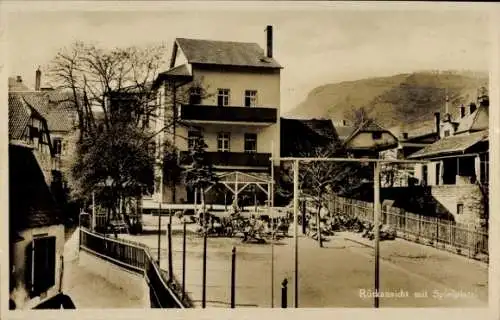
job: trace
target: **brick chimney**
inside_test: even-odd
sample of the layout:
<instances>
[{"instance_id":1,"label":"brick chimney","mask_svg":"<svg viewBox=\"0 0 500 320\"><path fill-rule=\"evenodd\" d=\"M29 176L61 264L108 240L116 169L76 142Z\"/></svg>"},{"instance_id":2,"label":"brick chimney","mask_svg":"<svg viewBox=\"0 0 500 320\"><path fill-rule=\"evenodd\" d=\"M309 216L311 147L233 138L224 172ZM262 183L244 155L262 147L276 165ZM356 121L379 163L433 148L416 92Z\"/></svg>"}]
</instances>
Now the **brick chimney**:
<instances>
[{"instance_id":1,"label":"brick chimney","mask_svg":"<svg viewBox=\"0 0 500 320\"><path fill-rule=\"evenodd\" d=\"M35 84L35 91L40 91L41 83L41 71L39 66L37 70L36 69Z\"/></svg>"},{"instance_id":2,"label":"brick chimney","mask_svg":"<svg viewBox=\"0 0 500 320\"><path fill-rule=\"evenodd\" d=\"M435 117L435 128L437 135L438 139L440 136L440 113L438 112L436 112L434 113Z\"/></svg>"},{"instance_id":3,"label":"brick chimney","mask_svg":"<svg viewBox=\"0 0 500 320\"><path fill-rule=\"evenodd\" d=\"M273 58L273 27L270 25L269 24L266 28L267 47L267 49L266 56L269 58Z\"/></svg>"}]
</instances>

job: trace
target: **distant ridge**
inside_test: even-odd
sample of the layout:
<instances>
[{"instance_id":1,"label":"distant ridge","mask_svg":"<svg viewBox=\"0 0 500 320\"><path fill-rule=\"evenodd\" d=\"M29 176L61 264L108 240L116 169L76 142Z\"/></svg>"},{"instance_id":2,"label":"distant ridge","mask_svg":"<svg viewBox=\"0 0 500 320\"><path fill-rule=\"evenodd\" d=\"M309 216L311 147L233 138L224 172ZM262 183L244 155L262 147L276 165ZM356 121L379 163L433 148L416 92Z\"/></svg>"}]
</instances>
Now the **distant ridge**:
<instances>
[{"instance_id":1,"label":"distant ridge","mask_svg":"<svg viewBox=\"0 0 500 320\"><path fill-rule=\"evenodd\" d=\"M459 112L458 107L462 104L468 104L477 99L477 90L483 86L488 88L489 82L488 73L483 71L455 70L427 70L411 73L400 74L384 77L370 78L324 85L317 87L310 92L305 100L284 116L291 118L327 118L339 122L343 120L353 121L353 110L363 107L367 112L368 116L373 118L381 125L388 128L398 126L418 126L419 122L426 123L433 119L435 112L444 112L446 98L448 94L450 113L455 114Z\"/></svg>"}]
</instances>

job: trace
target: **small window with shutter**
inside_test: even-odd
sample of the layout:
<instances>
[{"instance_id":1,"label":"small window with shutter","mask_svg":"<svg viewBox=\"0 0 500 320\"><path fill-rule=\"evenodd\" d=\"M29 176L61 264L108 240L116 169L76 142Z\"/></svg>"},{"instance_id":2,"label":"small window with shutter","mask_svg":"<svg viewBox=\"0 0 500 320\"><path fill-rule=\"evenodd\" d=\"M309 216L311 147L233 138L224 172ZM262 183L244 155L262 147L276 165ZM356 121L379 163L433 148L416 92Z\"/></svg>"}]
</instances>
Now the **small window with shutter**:
<instances>
[{"instance_id":1,"label":"small window with shutter","mask_svg":"<svg viewBox=\"0 0 500 320\"><path fill-rule=\"evenodd\" d=\"M55 285L56 267L56 237L43 237L39 238L35 238L27 247L27 264L26 271L28 291L30 292L30 297L35 297L48 291L51 287Z\"/></svg>"}]
</instances>

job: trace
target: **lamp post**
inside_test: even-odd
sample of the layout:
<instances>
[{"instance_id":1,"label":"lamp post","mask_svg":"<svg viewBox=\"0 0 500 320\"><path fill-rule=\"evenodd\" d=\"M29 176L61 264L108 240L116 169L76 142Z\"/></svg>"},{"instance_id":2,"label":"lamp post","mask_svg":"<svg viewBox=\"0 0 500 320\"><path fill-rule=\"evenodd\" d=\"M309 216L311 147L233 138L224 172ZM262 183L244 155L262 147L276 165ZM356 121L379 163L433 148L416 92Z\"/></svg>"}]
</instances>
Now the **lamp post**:
<instances>
[{"instance_id":1,"label":"lamp post","mask_svg":"<svg viewBox=\"0 0 500 320\"><path fill-rule=\"evenodd\" d=\"M108 176L105 181L105 187L109 189L110 188L112 187L114 181L112 177L110 176ZM109 221L109 215L108 218L105 224L104 231L104 237L106 237L107 229Z\"/></svg>"}]
</instances>

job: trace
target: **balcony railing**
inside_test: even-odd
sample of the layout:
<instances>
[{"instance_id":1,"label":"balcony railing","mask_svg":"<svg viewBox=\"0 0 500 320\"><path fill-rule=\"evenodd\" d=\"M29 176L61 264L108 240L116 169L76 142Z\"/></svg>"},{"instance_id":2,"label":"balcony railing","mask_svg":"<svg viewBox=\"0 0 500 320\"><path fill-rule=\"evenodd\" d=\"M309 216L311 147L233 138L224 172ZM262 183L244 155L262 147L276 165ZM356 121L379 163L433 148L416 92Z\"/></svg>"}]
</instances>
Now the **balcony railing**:
<instances>
[{"instance_id":1,"label":"balcony railing","mask_svg":"<svg viewBox=\"0 0 500 320\"><path fill-rule=\"evenodd\" d=\"M241 122L260 123L264 124L267 123L277 123L277 108L248 107L220 106L194 105L181 105L179 109L179 119L182 120L196 121L225 122Z\"/></svg>"},{"instance_id":2,"label":"balcony railing","mask_svg":"<svg viewBox=\"0 0 500 320\"><path fill-rule=\"evenodd\" d=\"M271 153L256 153L234 152L206 152L207 161L216 166L233 166L256 167L266 167L270 166L270 161ZM188 151L182 151L180 154L180 161L181 165L188 165L192 163L192 159Z\"/></svg>"}]
</instances>

